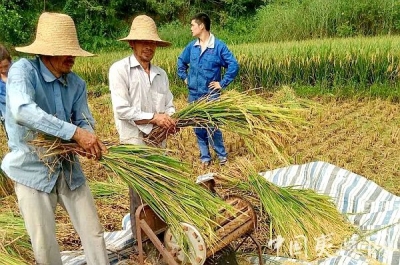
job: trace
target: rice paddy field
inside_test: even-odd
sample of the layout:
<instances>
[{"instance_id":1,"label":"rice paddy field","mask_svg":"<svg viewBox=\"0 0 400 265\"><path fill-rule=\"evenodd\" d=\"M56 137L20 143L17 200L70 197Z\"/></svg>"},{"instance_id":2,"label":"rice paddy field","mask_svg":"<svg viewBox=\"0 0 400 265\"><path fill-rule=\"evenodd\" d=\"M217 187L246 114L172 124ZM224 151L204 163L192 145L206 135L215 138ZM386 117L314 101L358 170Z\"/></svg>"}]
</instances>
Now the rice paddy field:
<instances>
[{"instance_id":1,"label":"rice paddy field","mask_svg":"<svg viewBox=\"0 0 400 265\"><path fill-rule=\"evenodd\" d=\"M301 42L233 46L232 48L241 66L240 75L232 85L232 89L244 91L261 86L267 100L278 100L283 91L291 91L294 96L312 101L312 107L302 114L308 124L297 126L292 132L287 132L290 140L285 144L283 152L287 153L288 161L283 163L271 150L255 145L259 158L257 159L247 150L242 140L234 132L224 132L224 138L229 157L228 165L220 166L216 161L207 168L202 167L198 158L199 154L194 134L190 128L181 131L168 139L167 148L177 150L177 157L191 166L194 181L196 176L210 172L232 175L242 161L250 160L256 171L266 171L293 164L299 164L315 161L324 161L352 171L369 179L396 195L400 195L400 140L399 73L400 37L382 37L378 38L363 38L307 41ZM128 47L126 52L100 54L96 57L77 60L74 70L88 82L90 106L97 124L96 131L102 140L119 140L114 124L110 96L108 92L107 79L108 69L112 62L129 55ZM129 211L128 187L120 179L109 176L99 163L81 158L85 172L95 198L100 218L106 231L121 230L121 218ZM164 68L169 75L177 109L183 108L186 104L186 91L175 75L176 59L180 50L159 49L153 62ZM12 184L1 178L2 196L0 200L0 224L14 224L16 228L22 225L12 188ZM61 250L75 250L80 248L80 241L64 211L58 207L57 212L57 233ZM25 234L11 233L6 234L4 225L0 227L0 245L2 250L17 249L24 260L32 263L32 258ZM263 246L267 244L264 232L267 226L261 222L255 234ZM0 130L0 150L3 155L7 152L5 132ZM160 264L157 254L146 259L147 264ZM243 247L242 252L251 253L255 249L251 244ZM242 264L248 264L244 259L245 254L238 253ZM136 256L132 254L132 264L135 264Z\"/></svg>"}]
</instances>

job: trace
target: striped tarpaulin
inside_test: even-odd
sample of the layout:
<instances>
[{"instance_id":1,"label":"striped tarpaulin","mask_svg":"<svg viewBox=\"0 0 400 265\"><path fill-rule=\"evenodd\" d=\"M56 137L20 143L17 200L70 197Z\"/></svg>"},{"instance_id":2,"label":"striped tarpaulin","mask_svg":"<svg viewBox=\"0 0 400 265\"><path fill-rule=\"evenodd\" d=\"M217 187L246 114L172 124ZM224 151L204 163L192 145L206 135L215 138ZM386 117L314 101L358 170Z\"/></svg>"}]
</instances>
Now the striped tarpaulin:
<instances>
[{"instance_id":1,"label":"striped tarpaulin","mask_svg":"<svg viewBox=\"0 0 400 265\"><path fill-rule=\"evenodd\" d=\"M371 259L383 264L400 265L400 197L393 195L372 181L347 170L325 162L318 161L300 165L294 165L270 171L259 173L269 181L279 186L285 187L289 186L301 189L311 189L319 193L330 196L339 211L347 216L350 222L359 228L360 234L355 234L331 257L308 263L296 261L301 264L348 265L364 265L371 264ZM283 262L286 258L265 256L265 260ZM254 264L258 264L256 257L250 259ZM289 261L295 263L295 259Z\"/></svg>"}]
</instances>

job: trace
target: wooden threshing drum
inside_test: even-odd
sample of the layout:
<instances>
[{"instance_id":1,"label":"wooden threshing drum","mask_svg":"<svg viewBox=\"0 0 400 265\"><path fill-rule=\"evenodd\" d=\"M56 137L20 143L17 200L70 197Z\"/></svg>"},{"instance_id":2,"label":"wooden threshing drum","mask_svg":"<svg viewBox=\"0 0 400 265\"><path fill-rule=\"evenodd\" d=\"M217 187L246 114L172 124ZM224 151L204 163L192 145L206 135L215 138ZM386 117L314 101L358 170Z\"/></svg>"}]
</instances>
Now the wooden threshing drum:
<instances>
[{"instance_id":1,"label":"wooden threshing drum","mask_svg":"<svg viewBox=\"0 0 400 265\"><path fill-rule=\"evenodd\" d=\"M168 228L164 237L164 242L166 249L174 258L177 263L182 264L203 265L206 259L232 242L246 235L250 235L255 230L257 219L256 214L251 204L247 201L239 196L230 196L224 199L228 204L232 206L232 210L222 209L220 211L221 216L217 218L216 223L220 224L216 229L216 234L218 241L214 246L206 246L203 237L196 228L189 224L184 223L182 224L189 240L193 247L193 250L191 250L190 257L186 257L181 249L179 248L175 238Z\"/></svg>"},{"instance_id":2,"label":"wooden threshing drum","mask_svg":"<svg viewBox=\"0 0 400 265\"><path fill-rule=\"evenodd\" d=\"M207 257L211 256L215 252L220 250L228 245L232 242L238 239L244 235L248 235L252 233L255 229L257 224L257 217L255 212L251 204L246 200L238 196L230 196L225 199L226 202L234 208L234 212L230 213L225 209L221 209L221 213L224 215L225 219L219 218L215 221L219 224L219 228L216 230L216 234L220 241L213 247L207 249Z\"/></svg>"}]
</instances>

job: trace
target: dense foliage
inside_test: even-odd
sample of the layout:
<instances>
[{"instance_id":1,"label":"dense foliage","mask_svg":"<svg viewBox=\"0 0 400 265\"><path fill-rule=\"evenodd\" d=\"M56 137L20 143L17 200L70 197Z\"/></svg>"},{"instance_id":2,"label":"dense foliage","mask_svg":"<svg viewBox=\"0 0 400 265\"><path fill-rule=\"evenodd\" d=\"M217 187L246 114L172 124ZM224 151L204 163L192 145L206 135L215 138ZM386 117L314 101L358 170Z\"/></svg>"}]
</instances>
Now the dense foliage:
<instances>
[{"instance_id":1,"label":"dense foliage","mask_svg":"<svg viewBox=\"0 0 400 265\"><path fill-rule=\"evenodd\" d=\"M133 17L139 14L148 14L155 19L160 28L160 35L172 42L175 47L181 47L191 39L189 25L190 17L195 13L201 11L207 12L212 17L212 29L218 36L229 44L295 40L315 38L383 35L388 34L396 34L400 32L400 2L396 0L339 0L335 1L327 0L194 0L190 1L176 0L163 1L149 0L126 1L122 0L33 0L29 1L19 0L0 0L0 22L2 29L0 40L8 46L12 46L30 43L34 36L37 19L42 11L54 11L67 13L73 17L77 25L79 37L83 47L95 52L104 49L110 50L122 48L124 46L115 40L126 35Z\"/></svg>"},{"instance_id":2,"label":"dense foliage","mask_svg":"<svg viewBox=\"0 0 400 265\"><path fill-rule=\"evenodd\" d=\"M122 0L47 0L40 1L38 0L29 1L17 0L1 0L0 11L0 23L2 26L2 33L0 37L0 41L12 46L30 42L34 35L37 19L43 11L67 13L73 17L77 25L79 37L84 47L96 50L110 46L111 42L120 37L129 29L131 19L136 15L145 13L153 17L160 24L164 24L176 21L186 23L195 12L204 11L208 12L212 17L217 18L217 23L225 23L230 17L236 17L253 12L264 3L265 5L265 0L238 0L234 1L230 0L208 1L196 0L192 1L174 0L163 1L147 0L128 1Z\"/></svg>"}]
</instances>

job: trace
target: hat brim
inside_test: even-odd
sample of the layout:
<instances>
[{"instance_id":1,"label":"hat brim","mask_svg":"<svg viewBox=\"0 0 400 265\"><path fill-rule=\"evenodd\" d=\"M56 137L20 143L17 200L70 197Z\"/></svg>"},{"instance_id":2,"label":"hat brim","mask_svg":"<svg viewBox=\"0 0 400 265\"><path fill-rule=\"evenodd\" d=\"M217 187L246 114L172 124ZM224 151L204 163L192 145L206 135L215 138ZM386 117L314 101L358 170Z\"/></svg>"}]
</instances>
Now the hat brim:
<instances>
[{"instance_id":1,"label":"hat brim","mask_svg":"<svg viewBox=\"0 0 400 265\"><path fill-rule=\"evenodd\" d=\"M64 56L85 57L90 57L96 55L82 49L79 47L62 47L58 48L44 43L38 44L36 41L30 45L21 47L15 47L15 50L21 52L25 53L38 55L57 56Z\"/></svg>"},{"instance_id":2,"label":"hat brim","mask_svg":"<svg viewBox=\"0 0 400 265\"><path fill-rule=\"evenodd\" d=\"M172 45L172 43L170 42L165 41L161 40L157 40L143 39L133 38L128 36L128 37L120 39L118 40L121 41L152 41L156 42L157 46L160 47L167 47Z\"/></svg>"}]
</instances>

